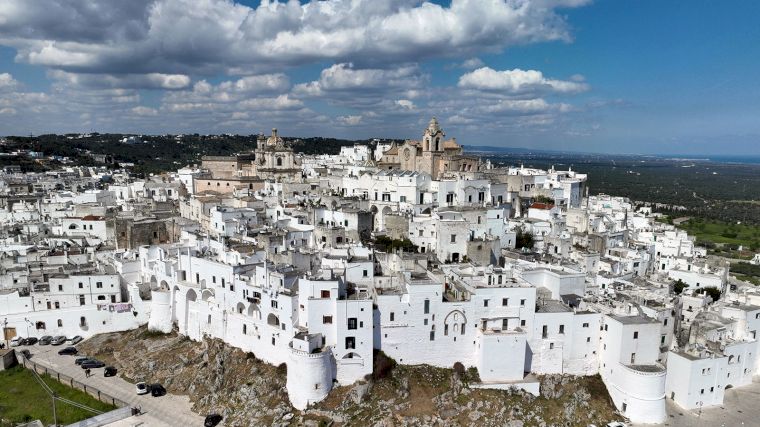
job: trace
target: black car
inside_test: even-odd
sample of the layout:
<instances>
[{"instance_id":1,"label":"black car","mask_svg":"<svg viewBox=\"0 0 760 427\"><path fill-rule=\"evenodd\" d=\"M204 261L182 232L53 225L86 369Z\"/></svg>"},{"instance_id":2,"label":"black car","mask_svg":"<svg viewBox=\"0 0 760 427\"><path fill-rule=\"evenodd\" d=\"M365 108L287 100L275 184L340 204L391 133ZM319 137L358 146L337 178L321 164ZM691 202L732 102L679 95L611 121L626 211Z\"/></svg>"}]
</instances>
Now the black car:
<instances>
[{"instance_id":1,"label":"black car","mask_svg":"<svg viewBox=\"0 0 760 427\"><path fill-rule=\"evenodd\" d=\"M205 417L204 423L204 427L214 427L218 425L222 420L224 418L220 415L215 413L214 414L210 414Z\"/></svg>"},{"instance_id":2,"label":"black car","mask_svg":"<svg viewBox=\"0 0 760 427\"><path fill-rule=\"evenodd\" d=\"M48 345L52 343L53 337L51 336L44 336L39 339L39 345Z\"/></svg>"},{"instance_id":3,"label":"black car","mask_svg":"<svg viewBox=\"0 0 760 427\"><path fill-rule=\"evenodd\" d=\"M105 367L105 363L102 362L97 360L89 360L81 363L82 370L83 369L89 369L100 368Z\"/></svg>"},{"instance_id":4,"label":"black car","mask_svg":"<svg viewBox=\"0 0 760 427\"><path fill-rule=\"evenodd\" d=\"M153 397L157 397L162 396L166 394L166 389L160 384L153 384L151 385L150 386L150 392Z\"/></svg>"},{"instance_id":5,"label":"black car","mask_svg":"<svg viewBox=\"0 0 760 427\"><path fill-rule=\"evenodd\" d=\"M24 338L22 346L23 345L33 345L37 343L39 341L38 338L34 337L29 337L25 339Z\"/></svg>"},{"instance_id":6,"label":"black car","mask_svg":"<svg viewBox=\"0 0 760 427\"><path fill-rule=\"evenodd\" d=\"M114 376L117 374L117 370L115 367L111 366L107 366L104 370L104 377L109 377Z\"/></svg>"},{"instance_id":7,"label":"black car","mask_svg":"<svg viewBox=\"0 0 760 427\"><path fill-rule=\"evenodd\" d=\"M84 356L83 357L79 357L75 359L75 363L76 365L80 365L86 361L92 360L91 358Z\"/></svg>"},{"instance_id":8,"label":"black car","mask_svg":"<svg viewBox=\"0 0 760 427\"><path fill-rule=\"evenodd\" d=\"M67 347L58 351L58 354L61 355L75 355L79 352L78 351L75 347Z\"/></svg>"}]
</instances>

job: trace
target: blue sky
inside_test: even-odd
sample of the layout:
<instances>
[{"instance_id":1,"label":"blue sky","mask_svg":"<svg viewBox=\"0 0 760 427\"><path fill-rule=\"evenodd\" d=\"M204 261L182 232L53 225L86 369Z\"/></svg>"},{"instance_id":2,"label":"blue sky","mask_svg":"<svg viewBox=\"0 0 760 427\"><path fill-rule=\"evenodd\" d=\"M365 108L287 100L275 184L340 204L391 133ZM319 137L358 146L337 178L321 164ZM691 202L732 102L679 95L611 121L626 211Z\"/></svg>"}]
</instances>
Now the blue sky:
<instances>
[{"instance_id":1,"label":"blue sky","mask_svg":"<svg viewBox=\"0 0 760 427\"><path fill-rule=\"evenodd\" d=\"M536 1L458 0L433 4L410 0L353 0L320 2L234 2L223 0L135 0L130 2L73 0L6 1L0 9L0 134L97 131L139 133L259 133L278 126L285 135L308 136L417 138L431 116L437 116L447 134L464 144L623 153L674 154L760 154L760 24L760 3L752 1L635 1L540 0Z\"/></svg>"}]
</instances>

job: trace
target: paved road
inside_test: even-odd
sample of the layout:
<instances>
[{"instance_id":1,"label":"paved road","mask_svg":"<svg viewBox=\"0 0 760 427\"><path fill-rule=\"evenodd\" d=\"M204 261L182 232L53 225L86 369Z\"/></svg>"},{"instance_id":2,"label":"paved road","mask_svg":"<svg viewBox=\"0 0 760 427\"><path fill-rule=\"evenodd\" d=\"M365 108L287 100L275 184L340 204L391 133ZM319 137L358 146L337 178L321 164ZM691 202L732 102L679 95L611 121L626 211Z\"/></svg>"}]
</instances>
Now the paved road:
<instances>
[{"instance_id":1,"label":"paved road","mask_svg":"<svg viewBox=\"0 0 760 427\"><path fill-rule=\"evenodd\" d=\"M668 420L663 426L676 427L748 427L760 425L760 378L755 378L752 384L741 388L732 388L726 391L723 405L701 409L701 413L697 410L690 411L684 410L674 404L668 398L667 402Z\"/></svg>"},{"instance_id":2,"label":"paved road","mask_svg":"<svg viewBox=\"0 0 760 427\"><path fill-rule=\"evenodd\" d=\"M30 350L32 354L31 361L71 377L80 382L95 387L112 396L128 403L134 407L140 407L145 415L140 417L146 426L203 426L204 417L192 412L189 397L169 394L159 397L153 397L149 395L137 395L135 391L135 385L119 377L104 377L102 368L92 370L93 375L86 379L84 371L74 363L75 356L61 356L56 353L64 346L43 346L35 345L21 348Z\"/></svg>"}]
</instances>

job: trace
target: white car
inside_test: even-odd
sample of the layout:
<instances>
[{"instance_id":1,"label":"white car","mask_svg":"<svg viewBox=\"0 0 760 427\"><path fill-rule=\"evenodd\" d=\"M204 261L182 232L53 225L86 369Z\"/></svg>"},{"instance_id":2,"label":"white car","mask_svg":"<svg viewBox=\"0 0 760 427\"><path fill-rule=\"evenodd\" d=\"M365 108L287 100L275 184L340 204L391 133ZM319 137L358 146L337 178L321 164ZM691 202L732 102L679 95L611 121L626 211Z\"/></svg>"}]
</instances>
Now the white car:
<instances>
[{"instance_id":1,"label":"white car","mask_svg":"<svg viewBox=\"0 0 760 427\"><path fill-rule=\"evenodd\" d=\"M147 394L149 391L147 384L144 382L140 382L136 384L136 394L141 395Z\"/></svg>"},{"instance_id":2,"label":"white car","mask_svg":"<svg viewBox=\"0 0 760 427\"><path fill-rule=\"evenodd\" d=\"M16 335L16 337L12 338L10 342L10 346L12 347L16 347L20 345L21 345L21 341L24 339Z\"/></svg>"}]
</instances>

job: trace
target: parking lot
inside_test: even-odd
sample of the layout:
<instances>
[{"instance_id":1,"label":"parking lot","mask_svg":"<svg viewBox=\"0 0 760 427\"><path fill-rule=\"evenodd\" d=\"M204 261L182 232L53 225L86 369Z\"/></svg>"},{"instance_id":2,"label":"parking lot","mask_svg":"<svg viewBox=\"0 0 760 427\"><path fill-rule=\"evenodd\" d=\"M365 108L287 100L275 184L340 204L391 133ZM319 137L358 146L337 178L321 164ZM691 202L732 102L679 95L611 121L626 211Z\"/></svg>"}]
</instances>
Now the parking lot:
<instances>
[{"instance_id":1,"label":"parking lot","mask_svg":"<svg viewBox=\"0 0 760 427\"><path fill-rule=\"evenodd\" d=\"M174 426L178 425L193 426L202 426L205 414L202 416L191 411L191 402L187 396L173 395L169 389L165 396L153 397L149 394L145 395L137 395L135 385L117 376L111 377L104 377L103 368L91 369L91 377L86 377L85 370L75 364L76 356L58 355L58 351L68 346L67 345L55 346L48 345L44 346L36 345L15 347L17 351L28 350L32 356L30 360L42 366L70 377L82 383L95 388L127 403L133 407L140 407L144 415L135 418L148 426Z\"/></svg>"}]
</instances>

